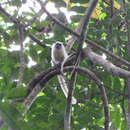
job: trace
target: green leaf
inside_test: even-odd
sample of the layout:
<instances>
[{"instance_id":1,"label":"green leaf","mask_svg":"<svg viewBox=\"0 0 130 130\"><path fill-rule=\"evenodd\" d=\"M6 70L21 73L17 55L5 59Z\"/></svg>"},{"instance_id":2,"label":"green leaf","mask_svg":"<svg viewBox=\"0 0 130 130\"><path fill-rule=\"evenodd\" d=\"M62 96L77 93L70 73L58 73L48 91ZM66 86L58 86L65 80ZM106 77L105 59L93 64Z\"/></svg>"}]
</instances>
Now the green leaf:
<instances>
[{"instance_id":1,"label":"green leaf","mask_svg":"<svg viewBox=\"0 0 130 130\"><path fill-rule=\"evenodd\" d=\"M1 103L0 106L0 114L5 123L11 128L15 130L20 130L22 129L18 126L17 121L20 116L20 114L17 109L15 109L12 105L5 103Z\"/></svg>"},{"instance_id":2,"label":"green leaf","mask_svg":"<svg viewBox=\"0 0 130 130\"><path fill-rule=\"evenodd\" d=\"M7 98L12 99L18 98L22 98L26 96L27 92L26 88L22 87L20 88L13 88L6 92L6 94Z\"/></svg>"}]
</instances>

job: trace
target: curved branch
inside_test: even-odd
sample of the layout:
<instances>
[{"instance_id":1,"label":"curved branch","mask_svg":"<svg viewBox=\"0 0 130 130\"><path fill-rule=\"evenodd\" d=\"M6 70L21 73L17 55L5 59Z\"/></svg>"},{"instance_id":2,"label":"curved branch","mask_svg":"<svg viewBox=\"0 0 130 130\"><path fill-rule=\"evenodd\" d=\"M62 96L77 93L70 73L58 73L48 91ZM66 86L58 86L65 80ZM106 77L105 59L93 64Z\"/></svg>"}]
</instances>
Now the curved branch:
<instances>
[{"instance_id":1,"label":"curved branch","mask_svg":"<svg viewBox=\"0 0 130 130\"><path fill-rule=\"evenodd\" d=\"M37 77L41 77L40 78L36 80L36 79L35 77L35 82L37 82L33 88L34 88L28 96L24 102L24 104L26 107L27 108L25 112L26 113L28 109L29 109L36 98L37 94L41 91L46 87L46 83L52 78L55 76L60 74L61 73L59 68L57 66L57 70L56 67L53 67L53 68L46 70L48 71L44 71ZM93 72L85 68L77 67L74 69L80 74L82 74L86 76L90 79L94 81L97 86L99 87L102 100L103 100L104 111L105 117L105 130L108 130L109 126L109 117L108 100L106 94L105 89L102 83ZM64 72L71 72L75 66L69 66L64 68ZM33 84L34 86L34 83Z\"/></svg>"},{"instance_id":2,"label":"curved branch","mask_svg":"<svg viewBox=\"0 0 130 130\"><path fill-rule=\"evenodd\" d=\"M83 49L83 54L81 58L81 60L85 59L87 57L93 62L99 65L102 65L106 70L110 72L116 76L118 76L122 78L126 78L130 77L130 72L126 70L122 69L121 68L116 66L107 60L105 59L103 59L103 57L93 52L90 48L87 47ZM33 87L34 86L42 79L42 75L44 75L44 72L46 76L47 73L49 73L50 70L49 70L47 71L46 70L46 74L43 70L43 72L41 72L41 74L37 76L33 79L32 80L29 84L28 87L28 94L32 91ZM71 56L65 64L65 66L68 65L72 65L73 61L75 61L75 56L72 56L72 58ZM54 67L55 70L57 68L55 67ZM53 71L53 67L52 69Z\"/></svg>"},{"instance_id":3,"label":"curved branch","mask_svg":"<svg viewBox=\"0 0 130 130\"><path fill-rule=\"evenodd\" d=\"M103 59L103 57L93 52L90 48L87 47L83 49L83 54L81 58L81 60L85 59L87 57L93 62L99 65L102 65L106 70L110 72L116 76L118 76L122 78L126 78L130 77L130 72L126 70L120 68L116 66L107 60L105 59ZM28 94L32 91L33 87L34 86L42 79L42 75L44 75L48 74L51 70L47 70L49 71L41 72L41 74L37 76L33 79L31 81L28 86ZM64 66L71 65L73 64L73 61L75 61L75 56L73 56L69 58L67 62L66 62ZM52 70L57 68L55 67L53 67Z\"/></svg>"}]
</instances>

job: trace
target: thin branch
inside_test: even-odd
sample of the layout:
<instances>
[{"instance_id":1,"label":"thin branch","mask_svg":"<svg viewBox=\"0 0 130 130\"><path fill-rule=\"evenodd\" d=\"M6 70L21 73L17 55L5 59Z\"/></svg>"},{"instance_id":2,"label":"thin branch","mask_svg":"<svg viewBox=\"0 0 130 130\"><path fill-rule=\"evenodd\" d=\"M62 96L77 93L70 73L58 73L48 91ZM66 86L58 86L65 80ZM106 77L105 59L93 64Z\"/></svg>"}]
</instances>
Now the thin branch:
<instances>
[{"instance_id":1,"label":"thin branch","mask_svg":"<svg viewBox=\"0 0 130 130\"><path fill-rule=\"evenodd\" d=\"M100 91L101 97L103 101L104 111L105 115L105 119L104 126L105 130L109 130L109 126L110 116L108 106L108 101L104 86L102 85L100 81L99 80L100 84L99 86L98 84ZM90 2L90 6L88 10L88 12L84 18L85 23L83 25L83 29L81 33L81 41L84 42L86 38L87 32L87 26L86 26L88 23L91 15L95 8L97 4L98 0L97 1L95 0L91 0ZM82 49L82 45L81 47L78 48L81 49Z\"/></svg>"},{"instance_id":2,"label":"thin branch","mask_svg":"<svg viewBox=\"0 0 130 130\"><path fill-rule=\"evenodd\" d=\"M42 41L44 40L39 40L32 34L30 33L28 34L32 41L33 40L34 41L39 45L44 48L47 48L49 46L45 46L47 45Z\"/></svg>"},{"instance_id":3,"label":"thin branch","mask_svg":"<svg viewBox=\"0 0 130 130\"><path fill-rule=\"evenodd\" d=\"M71 128L70 123L71 125L71 117L72 101L72 97L74 92L76 80L77 78L77 71L76 73L75 68L79 66L81 54L83 42L85 41L87 33L87 29L90 18L97 4L98 0L91 0L89 4L89 6L87 12L84 17L83 20L83 24L82 22L83 27L81 31L81 35L80 36L81 39L77 40L79 41L79 45L77 51L76 59L75 63L75 67L72 72L71 79L70 77L70 82L68 88L69 86L69 91L68 96L66 108L64 120L64 130L70 130Z\"/></svg>"},{"instance_id":4,"label":"thin branch","mask_svg":"<svg viewBox=\"0 0 130 130\"><path fill-rule=\"evenodd\" d=\"M17 19L13 17L3 9L1 5L0 6L0 12L5 16L6 16L7 19L12 22L16 24L19 22L18 19Z\"/></svg>"},{"instance_id":5,"label":"thin branch","mask_svg":"<svg viewBox=\"0 0 130 130\"><path fill-rule=\"evenodd\" d=\"M49 13L45 7L45 6L41 0L37 0L41 5L41 7L45 12L55 23L59 25L67 31L76 36L79 38L80 38L80 35L75 32L69 28L59 20L54 16Z\"/></svg>"},{"instance_id":6,"label":"thin branch","mask_svg":"<svg viewBox=\"0 0 130 130\"><path fill-rule=\"evenodd\" d=\"M89 26L87 26L91 16L94 10L95 9L98 2L98 0L91 0L89 4L89 6L87 12L84 17L84 18L83 22L84 20L83 29L81 33L81 40L84 42L86 38L87 34L86 36L87 32L87 27Z\"/></svg>"},{"instance_id":7,"label":"thin branch","mask_svg":"<svg viewBox=\"0 0 130 130\"><path fill-rule=\"evenodd\" d=\"M122 104L121 102L122 112L123 112L125 121L127 122L127 118L125 106L125 101L126 95L125 97L126 87L126 79L125 82L124 90L123 93L124 91L124 96L122 96ZM127 96L128 98L128 95Z\"/></svg>"},{"instance_id":8,"label":"thin branch","mask_svg":"<svg viewBox=\"0 0 130 130\"><path fill-rule=\"evenodd\" d=\"M77 75L77 71L76 73L75 68L74 66L74 71L72 75L68 86L69 88L67 101L65 113L64 120L64 130L70 130L71 128L71 117L72 103L72 99L74 92L76 81Z\"/></svg>"},{"instance_id":9,"label":"thin branch","mask_svg":"<svg viewBox=\"0 0 130 130\"><path fill-rule=\"evenodd\" d=\"M114 1L112 0L110 0L110 21L109 30L111 37L113 32L113 27L112 22L114 10Z\"/></svg>"},{"instance_id":10,"label":"thin branch","mask_svg":"<svg viewBox=\"0 0 130 130\"><path fill-rule=\"evenodd\" d=\"M100 94L103 101L104 113L105 116L104 127L105 130L109 130L110 128L109 129L110 116L109 109L108 100L105 90L105 88L100 80L99 81L99 85L98 86L100 90ZM97 76L96 78L98 79Z\"/></svg>"},{"instance_id":11,"label":"thin branch","mask_svg":"<svg viewBox=\"0 0 130 130\"><path fill-rule=\"evenodd\" d=\"M20 87L23 79L24 71L25 66L24 53L23 42L24 40L23 27L20 23L19 25L19 39L20 49L20 53L19 51L20 55L20 66L18 80L19 80L17 84L17 88Z\"/></svg>"},{"instance_id":12,"label":"thin branch","mask_svg":"<svg viewBox=\"0 0 130 130\"><path fill-rule=\"evenodd\" d=\"M71 125L71 117L72 103L72 98L74 93L75 87L77 76L76 67L79 67L80 59L80 52L79 55L76 55L76 58L73 70L72 69L70 81L68 86L69 90L68 95L66 107L64 119L64 130L70 130L71 128L70 123Z\"/></svg>"},{"instance_id":13,"label":"thin branch","mask_svg":"<svg viewBox=\"0 0 130 130\"><path fill-rule=\"evenodd\" d=\"M92 14L94 10L97 3L97 1L95 0L96 1L92 1L94 0L90 1L89 6L90 4L89 8L87 8L84 14L85 14L83 18L82 17L78 26L75 31L77 33L80 35L81 35L81 38L84 38L84 42L85 41L87 35L87 26L84 25L87 25ZM68 40L66 48L68 52L72 47L74 42L74 41L78 38L74 35ZM83 32L85 31L82 30L86 30L86 33ZM83 36L85 34L86 35L86 36Z\"/></svg>"},{"instance_id":14,"label":"thin branch","mask_svg":"<svg viewBox=\"0 0 130 130\"><path fill-rule=\"evenodd\" d=\"M28 21L27 26L33 25L31 24L34 23L37 19L37 18L41 16L44 12L41 8L30 21L29 19L29 23Z\"/></svg>"}]
</instances>

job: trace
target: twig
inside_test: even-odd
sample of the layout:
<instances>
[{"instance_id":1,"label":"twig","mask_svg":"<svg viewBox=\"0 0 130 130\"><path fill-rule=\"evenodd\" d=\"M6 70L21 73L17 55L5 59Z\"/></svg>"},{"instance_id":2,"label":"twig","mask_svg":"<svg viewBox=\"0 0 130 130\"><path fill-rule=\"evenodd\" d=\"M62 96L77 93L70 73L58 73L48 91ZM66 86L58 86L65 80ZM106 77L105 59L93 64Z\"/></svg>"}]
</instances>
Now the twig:
<instances>
[{"instance_id":1,"label":"twig","mask_svg":"<svg viewBox=\"0 0 130 130\"><path fill-rule=\"evenodd\" d=\"M37 19L37 18L41 16L44 12L41 8L30 21L29 19L29 21L26 26L29 26L33 24L31 23L34 23Z\"/></svg>"},{"instance_id":2,"label":"twig","mask_svg":"<svg viewBox=\"0 0 130 130\"><path fill-rule=\"evenodd\" d=\"M33 34L30 33L28 34L32 41L33 40L34 41L39 45L44 48L45 48L49 47L47 46L46 45L43 41L42 39L42 41L37 39Z\"/></svg>"}]
</instances>

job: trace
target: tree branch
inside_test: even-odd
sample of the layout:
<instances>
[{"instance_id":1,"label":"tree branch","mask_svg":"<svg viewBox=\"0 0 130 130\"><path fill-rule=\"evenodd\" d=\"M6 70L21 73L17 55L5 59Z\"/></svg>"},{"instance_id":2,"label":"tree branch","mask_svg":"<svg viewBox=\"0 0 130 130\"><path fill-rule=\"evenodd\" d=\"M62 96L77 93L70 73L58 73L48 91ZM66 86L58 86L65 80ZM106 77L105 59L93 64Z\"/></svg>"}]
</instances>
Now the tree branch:
<instances>
[{"instance_id":1,"label":"tree branch","mask_svg":"<svg viewBox=\"0 0 130 130\"><path fill-rule=\"evenodd\" d=\"M83 42L85 41L87 33L87 29L90 17L91 17L91 15L95 8L98 1L99 0L91 0L89 4L89 6L85 15L83 18L83 23L82 21L83 28L81 29L81 33L79 41L79 45L77 51L76 59L75 63L75 67L72 72L69 84L69 90L66 109L64 120L64 130L70 130L71 128L70 123L71 125L71 117L72 101L72 97L74 92L76 80L77 78L77 71L76 73L75 68L79 66L81 54Z\"/></svg>"},{"instance_id":2,"label":"tree branch","mask_svg":"<svg viewBox=\"0 0 130 130\"><path fill-rule=\"evenodd\" d=\"M94 0L90 1L89 6L90 4L89 8L87 8L84 14L85 14L83 18L82 17L78 26L75 30L75 32L79 34L80 36L81 34L81 38L84 37L84 42L85 40L87 35L87 31L86 31L86 33L83 32L84 28L87 28L85 30L88 30L87 29L88 28L84 25L87 25L92 14L94 10L97 3L97 1L92 1ZM77 38L74 34L69 40L68 39L67 46L66 47L67 51L71 50L72 47L74 42ZM86 36L85 37L82 35L86 34Z\"/></svg>"},{"instance_id":3,"label":"tree branch","mask_svg":"<svg viewBox=\"0 0 130 130\"><path fill-rule=\"evenodd\" d=\"M87 47L83 49L83 53L81 59L82 60L86 58L87 57L93 62L99 65L102 65L106 70L110 72L116 76L123 78L125 78L125 79L129 77L130 77L130 72L126 70L120 68L116 66L107 60L103 59L103 57L93 52L90 48ZM28 87L28 96L32 97L32 98L36 96L40 91L39 91L33 96L34 95L30 93L35 93L34 86L35 88L36 84L38 84L39 81L42 80L43 76L40 75L47 75L49 73L49 69L45 74L41 74L38 76L37 76L33 79L32 80L29 84ZM74 56L69 59L68 60L65 64L64 66L68 65L72 65L73 61L75 61L75 57ZM26 99L28 100L24 102L28 102L29 99ZM53 68L56 69L56 68L57 67ZM30 101L31 103L31 100Z\"/></svg>"},{"instance_id":4,"label":"tree branch","mask_svg":"<svg viewBox=\"0 0 130 130\"><path fill-rule=\"evenodd\" d=\"M83 49L83 58L85 56L86 58L86 56L95 64L101 65L102 66L109 72L110 72L116 76L123 78L127 78L130 77L130 71L128 71L116 66L116 65L113 64L109 61L105 59L101 56L92 51L89 47L87 47Z\"/></svg>"},{"instance_id":5,"label":"tree branch","mask_svg":"<svg viewBox=\"0 0 130 130\"><path fill-rule=\"evenodd\" d=\"M0 6L0 12L5 16L6 16L7 19L12 22L16 24L18 24L19 20L13 17L3 9L1 5Z\"/></svg>"},{"instance_id":6,"label":"tree branch","mask_svg":"<svg viewBox=\"0 0 130 130\"><path fill-rule=\"evenodd\" d=\"M49 69L45 71L44 71L40 74L38 75L39 79L37 77L37 81L36 78L33 80L32 81L33 83L31 84L35 85L31 87L34 88L32 91L29 95L24 102L25 107L26 105L26 109L25 111L27 112L29 108L30 108L32 103L35 101L37 94L41 91L46 87L47 87L46 84L48 81L57 75L59 75L61 72L59 67L54 67ZM76 72L77 72L82 75L86 77L86 76L91 80L93 80L98 87L99 87L102 101L103 101L104 110L105 118L105 128L106 128L108 127L109 117L108 102L106 94L104 87L102 83L93 72L88 69L79 67L77 67L75 68ZM76 66L69 66L64 68L64 72L71 72L74 68ZM35 79L36 84L33 82ZM106 130L108 129L106 129L104 129Z\"/></svg>"},{"instance_id":7,"label":"tree branch","mask_svg":"<svg viewBox=\"0 0 130 130\"><path fill-rule=\"evenodd\" d=\"M118 56L115 55L111 52L107 50L101 46L92 41L88 39L86 39L85 42L91 45L96 48L101 50L102 51L106 53L112 57L120 61L125 65L130 66L130 63L127 61L123 59ZM10 21L16 24L20 22L21 21L17 22L18 19L16 19L13 17L2 8L0 4L0 12L10 20L8 21ZM43 41L38 40L37 38L30 33L29 32L29 37L34 41L41 46L45 48L46 47L47 47L44 43L43 45ZM66 27L65 29L66 26L60 22L57 23L57 24L62 27L66 30ZM80 37L80 34L79 36L76 32L76 34L72 32L71 33L77 37ZM55 19L51 19L54 21L55 23ZM50 17L52 18L51 15ZM65 27L63 27L64 25Z\"/></svg>"},{"instance_id":8,"label":"tree branch","mask_svg":"<svg viewBox=\"0 0 130 130\"><path fill-rule=\"evenodd\" d=\"M19 19L15 18L12 16L2 8L1 4L0 7L0 11L7 19L15 24L20 25L18 24L22 24L24 32L28 32L28 30L26 30L26 28L28 25L21 22ZM34 36L30 33L28 33L28 35L31 39L32 40L34 41L39 45L45 48L46 47L47 47L44 43L43 45L44 42L39 40Z\"/></svg>"},{"instance_id":9,"label":"tree branch","mask_svg":"<svg viewBox=\"0 0 130 130\"><path fill-rule=\"evenodd\" d=\"M23 42L24 40L23 27L20 23L19 26L19 38L20 50L19 55L20 53L20 66L18 80L19 80L17 84L17 88L20 87L23 79L24 69L25 67L24 54Z\"/></svg>"},{"instance_id":10,"label":"tree branch","mask_svg":"<svg viewBox=\"0 0 130 130\"><path fill-rule=\"evenodd\" d=\"M92 41L88 39L86 39L85 42L91 45L96 48L97 48L106 53L112 57L120 61L124 64L128 66L130 65L130 63L127 61L123 59L118 56L115 55L111 52L107 50L101 46ZM74 35L78 38L80 39L80 35L79 34L75 32L70 29L65 25L53 16L46 10L44 6L42 8L51 19L57 24L63 28L67 31Z\"/></svg>"},{"instance_id":11,"label":"tree branch","mask_svg":"<svg viewBox=\"0 0 130 130\"><path fill-rule=\"evenodd\" d=\"M130 64L130 62L129 62L122 58L116 55L115 55L111 52L107 50L93 41L88 39L85 40L86 42L87 43L98 49L99 49L104 52L106 53L113 58L117 59L118 60L125 65L129 66Z\"/></svg>"}]
</instances>

